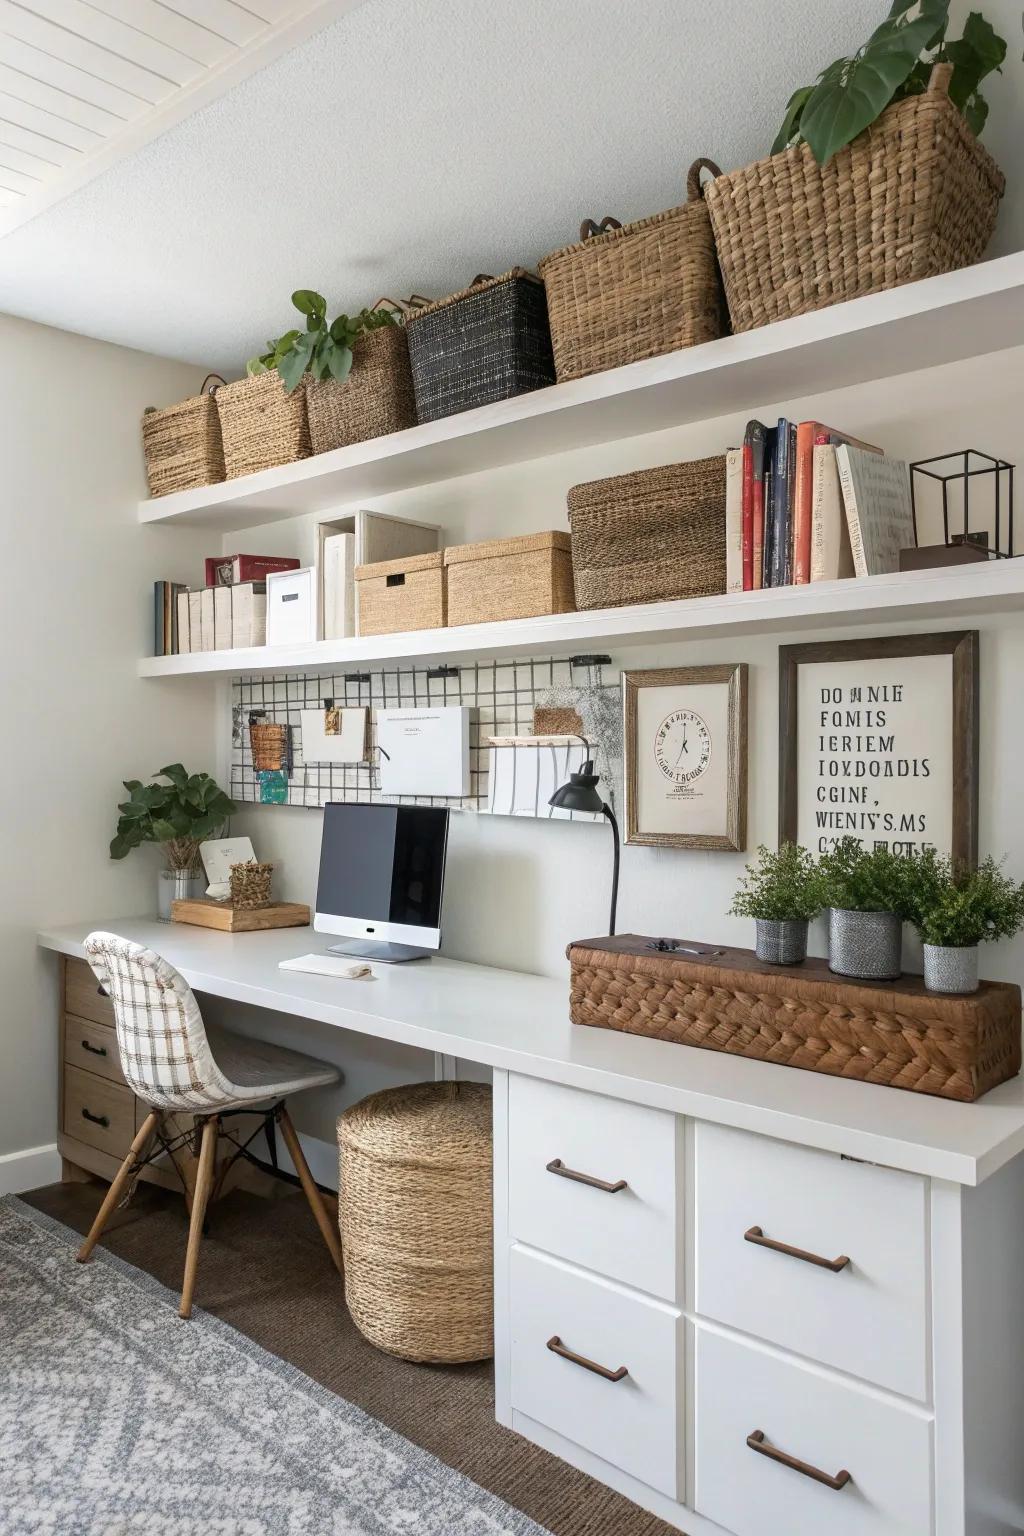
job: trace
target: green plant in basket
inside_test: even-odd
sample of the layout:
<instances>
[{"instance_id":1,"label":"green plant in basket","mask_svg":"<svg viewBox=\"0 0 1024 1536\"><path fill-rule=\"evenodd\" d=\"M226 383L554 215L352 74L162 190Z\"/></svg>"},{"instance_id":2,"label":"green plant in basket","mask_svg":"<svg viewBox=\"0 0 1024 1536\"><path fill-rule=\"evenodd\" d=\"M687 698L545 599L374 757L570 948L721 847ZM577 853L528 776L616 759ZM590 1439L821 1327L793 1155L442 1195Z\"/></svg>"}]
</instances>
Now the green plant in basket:
<instances>
[{"instance_id":1,"label":"green plant in basket","mask_svg":"<svg viewBox=\"0 0 1024 1536\"><path fill-rule=\"evenodd\" d=\"M342 313L328 324L325 297L312 290L299 289L292 294L292 304L305 318L305 329L291 329L275 340L268 341L266 351L248 361L247 374L254 375L277 370L287 393L291 393L307 373L317 380L334 379L342 383L351 371L354 344L362 334L398 323L395 313L387 308L364 309L352 317Z\"/></svg>"},{"instance_id":2,"label":"green plant in basket","mask_svg":"<svg viewBox=\"0 0 1024 1536\"><path fill-rule=\"evenodd\" d=\"M874 122L890 104L926 91L933 64L947 63L952 66L949 96L975 134L981 134L989 108L978 87L991 72L1000 70L1008 46L979 11L968 14L960 39L948 39L949 0L894 0L888 15L857 53L834 61L820 74L816 83L798 88L791 97L772 154L804 140L821 166Z\"/></svg>"},{"instance_id":3,"label":"green plant in basket","mask_svg":"<svg viewBox=\"0 0 1024 1536\"><path fill-rule=\"evenodd\" d=\"M932 850L927 850L915 863L907 888L907 916L917 930L924 944L947 948L964 948L1013 936L1024 926L1024 883L1019 885L1004 873L1000 863L989 856L974 870Z\"/></svg>"},{"instance_id":4,"label":"green plant in basket","mask_svg":"<svg viewBox=\"0 0 1024 1536\"><path fill-rule=\"evenodd\" d=\"M778 922L813 919L822 908L820 873L812 854L801 845L785 842L775 852L763 844L758 847L755 860L748 864L730 908L730 914L757 920Z\"/></svg>"},{"instance_id":5,"label":"green plant in basket","mask_svg":"<svg viewBox=\"0 0 1024 1536\"><path fill-rule=\"evenodd\" d=\"M882 845L868 850L855 837L841 838L832 850L822 856L819 862L822 905L841 911L894 913L901 918L908 917L911 908L913 883L917 877L918 860L910 855L897 854Z\"/></svg>"},{"instance_id":6,"label":"green plant in basket","mask_svg":"<svg viewBox=\"0 0 1024 1536\"><path fill-rule=\"evenodd\" d=\"M179 762L160 769L157 778L166 780L145 785L140 781L123 781L130 798L117 806L120 814L115 835L110 844L110 858L121 859L145 842L162 846L170 870L193 871L198 870L200 844L220 830L237 807L211 776L205 773L190 775Z\"/></svg>"}]
</instances>

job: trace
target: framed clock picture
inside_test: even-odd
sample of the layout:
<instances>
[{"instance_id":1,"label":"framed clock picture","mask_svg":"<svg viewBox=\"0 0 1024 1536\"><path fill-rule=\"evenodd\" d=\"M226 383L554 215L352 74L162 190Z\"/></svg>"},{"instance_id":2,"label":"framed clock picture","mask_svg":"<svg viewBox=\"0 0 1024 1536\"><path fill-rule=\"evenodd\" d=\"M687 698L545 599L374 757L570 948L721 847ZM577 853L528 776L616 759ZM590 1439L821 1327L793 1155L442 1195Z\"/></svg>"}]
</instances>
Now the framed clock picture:
<instances>
[{"instance_id":1,"label":"framed clock picture","mask_svg":"<svg viewBox=\"0 0 1024 1536\"><path fill-rule=\"evenodd\" d=\"M626 842L631 844L740 851L746 846L747 750L747 669L744 663L624 673Z\"/></svg>"}]
</instances>

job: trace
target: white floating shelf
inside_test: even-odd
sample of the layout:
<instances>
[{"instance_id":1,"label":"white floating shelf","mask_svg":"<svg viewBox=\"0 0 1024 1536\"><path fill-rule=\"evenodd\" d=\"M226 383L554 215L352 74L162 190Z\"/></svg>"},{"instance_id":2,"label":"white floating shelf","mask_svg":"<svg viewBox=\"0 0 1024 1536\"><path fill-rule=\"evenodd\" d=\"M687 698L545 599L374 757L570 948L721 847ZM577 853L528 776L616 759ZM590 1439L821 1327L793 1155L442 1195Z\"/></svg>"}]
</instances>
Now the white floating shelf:
<instances>
[{"instance_id":1,"label":"white floating shelf","mask_svg":"<svg viewBox=\"0 0 1024 1536\"><path fill-rule=\"evenodd\" d=\"M1018 344L1024 332L1024 251L702 345L537 391L397 433L219 484L141 502L139 520L229 531L334 507L344 503L702 420L788 398L807 395L981 355Z\"/></svg>"},{"instance_id":2,"label":"white floating shelf","mask_svg":"<svg viewBox=\"0 0 1024 1536\"><path fill-rule=\"evenodd\" d=\"M547 655L572 655L603 648L618 650L632 646L736 635L886 623L914 619L953 619L972 613L1008 612L1024 608L1024 558L954 567L637 606L579 612L521 620L286 646L253 648L143 659L138 668L143 677L264 674L313 670L326 672L365 668L388 661L451 662Z\"/></svg>"}]
</instances>

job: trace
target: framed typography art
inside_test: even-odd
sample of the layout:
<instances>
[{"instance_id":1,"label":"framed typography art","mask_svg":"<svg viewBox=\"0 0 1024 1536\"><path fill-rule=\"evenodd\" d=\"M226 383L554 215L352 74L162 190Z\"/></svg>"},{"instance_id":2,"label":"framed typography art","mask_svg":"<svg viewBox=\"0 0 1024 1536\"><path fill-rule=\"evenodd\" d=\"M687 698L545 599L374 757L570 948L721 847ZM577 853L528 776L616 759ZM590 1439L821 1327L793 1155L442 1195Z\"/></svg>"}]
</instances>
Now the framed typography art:
<instances>
[{"instance_id":1,"label":"framed typography art","mask_svg":"<svg viewBox=\"0 0 1024 1536\"><path fill-rule=\"evenodd\" d=\"M931 846L965 864L976 865L978 834L979 646L977 630L780 647L780 732L779 837L822 854L844 836L855 836L867 847L883 845L898 853L912 853Z\"/></svg>"},{"instance_id":2,"label":"framed typography art","mask_svg":"<svg viewBox=\"0 0 1024 1536\"><path fill-rule=\"evenodd\" d=\"M682 848L743 850L746 842L747 754L747 668L742 663L624 673L625 775L626 843Z\"/></svg>"}]
</instances>

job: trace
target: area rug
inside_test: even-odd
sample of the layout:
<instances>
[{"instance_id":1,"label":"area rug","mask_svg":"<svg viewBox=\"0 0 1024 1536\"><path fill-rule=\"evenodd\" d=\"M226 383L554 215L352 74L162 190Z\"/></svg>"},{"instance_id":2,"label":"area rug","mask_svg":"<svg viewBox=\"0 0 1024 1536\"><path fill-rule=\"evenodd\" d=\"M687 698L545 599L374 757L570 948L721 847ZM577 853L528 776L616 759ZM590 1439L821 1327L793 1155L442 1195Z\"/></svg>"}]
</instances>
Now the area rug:
<instances>
[{"instance_id":1,"label":"area rug","mask_svg":"<svg viewBox=\"0 0 1024 1536\"><path fill-rule=\"evenodd\" d=\"M177 1317L177 1295L101 1249L87 1266L73 1262L79 1236L13 1197L0 1198L0 1529L4 1536L210 1536L546 1536L541 1526L199 1308L188 1322Z\"/></svg>"}]
</instances>

